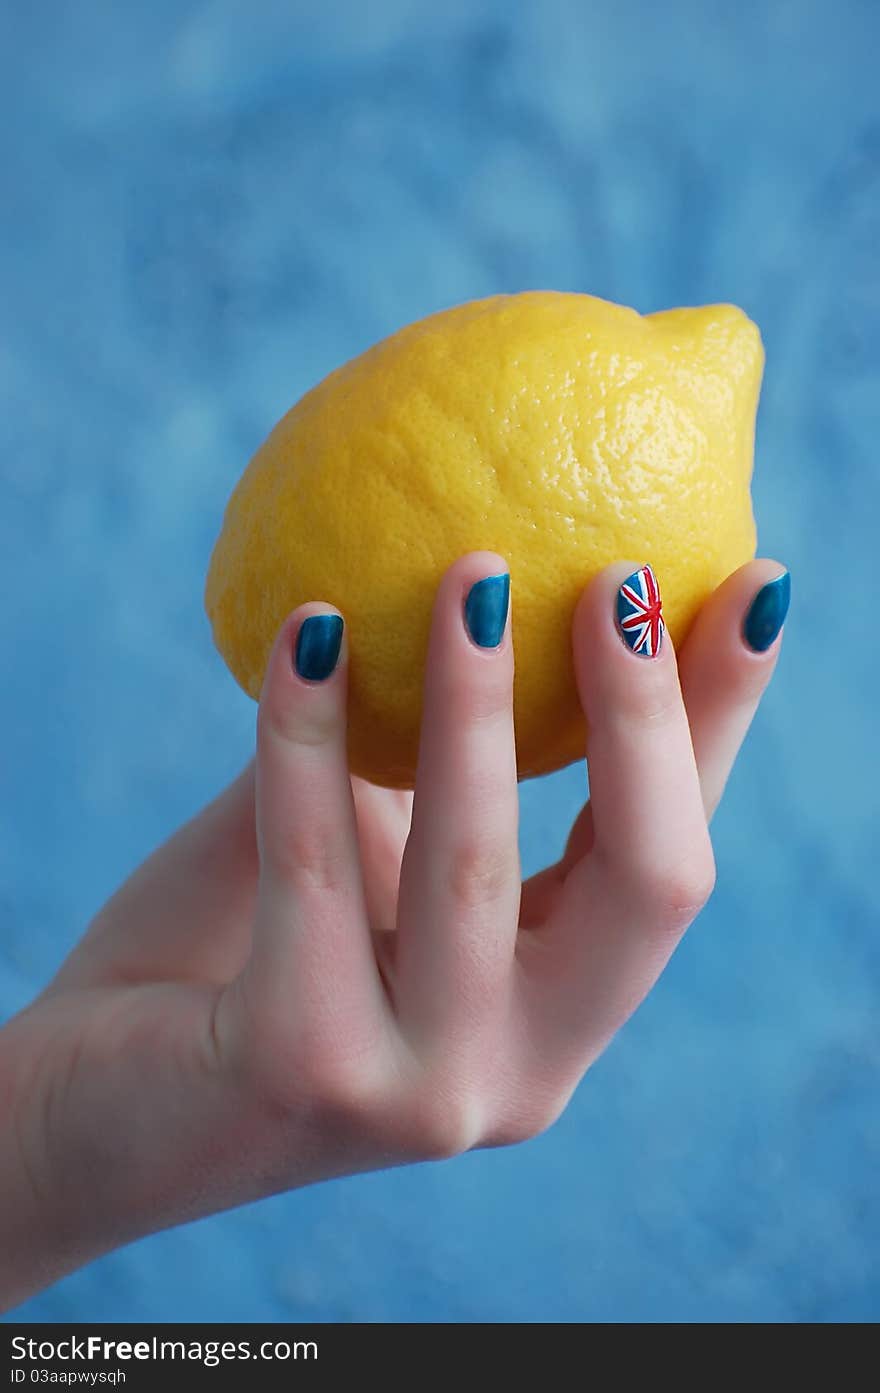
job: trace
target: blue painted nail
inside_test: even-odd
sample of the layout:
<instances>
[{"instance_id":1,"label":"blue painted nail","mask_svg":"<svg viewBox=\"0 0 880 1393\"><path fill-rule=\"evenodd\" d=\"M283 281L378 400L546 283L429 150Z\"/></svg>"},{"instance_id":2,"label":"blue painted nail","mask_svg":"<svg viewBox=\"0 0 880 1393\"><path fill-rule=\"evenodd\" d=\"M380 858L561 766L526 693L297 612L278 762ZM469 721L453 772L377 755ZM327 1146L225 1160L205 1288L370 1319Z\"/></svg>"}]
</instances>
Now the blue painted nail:
<instances>
[{"instance_id":1,"label":"blue painted nail","mask_svg":"<svg viewBox=\"0 0 880 1393\"><path fill-rule=\"evenodd\" d=\"M465 621L470 636L477 645L484 648L494 648L500 644L504 634L509 605L510 578L508 572L484 578L472 585L465 602Z\"/></svg>"},{"instance_id":2,"label":"blue painted nail","mask_svg":"<svg viewBox=\"0 0 880 1393\"><path fill-rule=\"evenodd\" d=\"M790 598L790 574L787 569L780 576L764 585L756 594L745 617L743 635L746 642L754 651L762 652L770 647L780 632L789 608Z\"/></svg>"},{"instance_id":3,"label":"blue painted nail","mask_svg":"<svg viewBox=\"0 0 880 1393\"><path fill-rule=\"evenodd\" d=\"M329 677L335 668L339 657L344 626L342 617L335 614L321 614L307 617L300 627L296 642L295 655L295 667L299 676L309 681L321 681Z\"/></svg>"},{"instance_id":4,"label":"blue painted nail","mask_svg":"<svg viewBox=\"0 0 880 1393\"><path fill-rule=\"evenodd\" d=\"M636 654L646 657L655 657L660 650L665 626L662 616L662 604L657 580L651 567L646 565L629 576L622 584L617 592L616 611L618 628L628 647Z\"/></svg>"}]
</instances>

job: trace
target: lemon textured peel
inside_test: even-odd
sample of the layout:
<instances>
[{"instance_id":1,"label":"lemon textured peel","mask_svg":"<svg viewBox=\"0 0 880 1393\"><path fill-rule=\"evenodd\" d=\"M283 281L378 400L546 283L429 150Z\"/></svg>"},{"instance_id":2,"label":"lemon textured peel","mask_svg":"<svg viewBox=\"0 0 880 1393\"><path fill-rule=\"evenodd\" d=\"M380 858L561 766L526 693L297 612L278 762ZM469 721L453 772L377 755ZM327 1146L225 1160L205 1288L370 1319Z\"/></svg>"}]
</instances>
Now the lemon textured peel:
<instances>
[{"instance_id":1,"label":"lemon textured peel","mask_svg":"<svg viewBox=\"0 0 880 1393\"><path fill-rule=\"evenodd\" d=\"M443 571L465 551L494 550L509 562L515 665L514 709L519 777L544 774L584 756L586 734L572 666L571 621L579 593L596 572L620 558L651 564L659 581L668 631L678 647L702 603L723 579L754 555L756 538L750 495L755 418L764 358L758 328L735 306L723 304L646 315L590 296L556 292L527 292L470 302L409 325L331 373L283 417L254 456L230 498L208 572L205 601L217 646L241 687L258 699L270 649L286 614L307 600L329 601L345 615L350 656L348 738L351 771L386 787L412 787L416 768L425 658L435 591Z\"/></svg>"}]
</instances>

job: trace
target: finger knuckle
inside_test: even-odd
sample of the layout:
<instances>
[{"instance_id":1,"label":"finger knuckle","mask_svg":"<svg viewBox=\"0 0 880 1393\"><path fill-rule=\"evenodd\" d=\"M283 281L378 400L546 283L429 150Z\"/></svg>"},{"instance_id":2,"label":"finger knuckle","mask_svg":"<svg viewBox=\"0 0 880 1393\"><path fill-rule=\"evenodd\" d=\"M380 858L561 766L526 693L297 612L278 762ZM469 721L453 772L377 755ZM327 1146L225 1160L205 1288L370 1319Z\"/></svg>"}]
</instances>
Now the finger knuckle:
<instances>
[{"instance_id":1,"label":"finger knuckle","mask_svg":"<svg viewBox=\"0 0 880 1393\"><path fill-rule=\"evenodd\" d=\"M266 696L260 706L257 718L257 744L265 744L268 735L282 740L287 744L297 746L307 750L325 746L333 740L339 727L339 716L334 703L323 700L308 700L308 710L304 709L305 702L290 699L286 692L285 699L279 699L274 693Z\"/></svg>"},{"instance_id":2,"label":"finger knuckle","mask_svg":"<svg viewBox=\"0 0 880 1393\"><path fill-rule=\"evenodd\" d=\"M491 683L485 682L472 686L465 695L460 703L466 720L474 727L480 729L505 726L509 722L510 716L512 693L509 683L502 685L496 681Z\"/></svg>"},{"instance_id":3,"label":"finger knuckle","mask_svg":"<svg viewBox=\"0 0 880 1393\"><path fill-rule=\"evenodd\" d=\"M508 893L517 875L517 867L514 858L507 849L483 844L478 841L461 842L454 847L449 858L448 872L450 889L455 901L467 909L493 903L501 899Z\"/></svg>"},{"instance_id":4,"label":"finger knuckle","mask_svg":"<svg viewBox=\"0 0 880 1393\"><path fill-rule=\"evenodd\" d=\"M387 1103L386 1090L380 1081L374 1060L365 1058L339 1058L325 1061L312 1070L308 1076L309 1090L314 1110L331 1130L349 1131L353 1127L363 1134L371 1132L383 1115Z\"/></svg>"},{"instance_id":5,"label":"finger knuckle","mask_svg":"<svg viewBox=\"0 0 880 1393\"><path fill-rule=\"evenodd\" d=\"M412 1148L421 1159L430 1160L450 1159L469 1151L480 1142L483 1134L482 1110L478 1101L469 1091L459 1088L445 1088L423 1084L411 1102L409 1113L409 1129Z\"/></svg>"},{"instance_id":6,"label":"finger knuckle","mask_svg":"<svg viewBox=\"0 0 880 1393\"><path fill-rule=\"evenodd\" d=\"M559 1119L565 1109L567 1099L553 1096L519 1107L503 1117L489 1132L483 1144L494 1147L499 1147L519 1144L534 1139L549 1130Z\"/></svg>"},{"instance_id":7,"label":"finger knuckle","mask_svg":"<svg viewBox=\"0 0 880 1393\"><path fill-rule=\"evenodd\" d=\"M377 1071L372 1055L356 1055L333 1046L320 1036L312 1040L301 1034L287 1049L279 1050L276 1043L272 1050L255 1051L253 1074L254 1089L266 1112L276 1119L302 1115L304 1108L321 1127L335 1131L354 1125L366 1130L381 1107L381 1094L376 1085Z\"/></svg>"},{"instance_id":8,"label":"finger knuckle","mask_svg":"<svg viewBox=\"0 0 880 1393\"><path fill-rule=\"evenodd\" d=\"M273 870L294 890L325 892L339 887L345 881L347 862L346 851L331 826L320 823L311 824L305 823L289 831L275 846L272 855Z\"/></svg>"},{"instance_id":9,"label":"finger knuckle","mask_svg":"<svg viewBox=\"0 0 880 1393\"><path fill-rule=\"evenodd\" d=\"M475 726L481 726L508 719L512 703L512 683L505 670L495 663L486 670L476 674L470 669L448 673L439 694L442 708L449 713L453 713L458 724L466 723Z\"/></svg>"},{"instance_id":10,"label":"finger knuckle","mask_svg":"<svg viewBox=\"0 0 880 1393\"><path fill-rule=\"evenodd\" d=\"M662 729L677 719L681 711L681 696L676 682L670 680L669 672L652 670L645 672L645 668L651 668L651 663L643 663L635 675L642 680L631 680L626 687L608 694L608 706L617 725L625 728L630 735L634 725L645 730Z\"/></svg>"},{"instance_id":11,"label":"finger knuckle","mask_svg":"<svg viewBox=\"0 0 880 1393\"><path fill-rule=\"evenodd\" d=\"M641 898L646 908L674 926L687 925L707 903L714 889L716 876L714 859L710 851L701 851L692 856L644 874L640 886Z\"/></svg>"}]
</instances>

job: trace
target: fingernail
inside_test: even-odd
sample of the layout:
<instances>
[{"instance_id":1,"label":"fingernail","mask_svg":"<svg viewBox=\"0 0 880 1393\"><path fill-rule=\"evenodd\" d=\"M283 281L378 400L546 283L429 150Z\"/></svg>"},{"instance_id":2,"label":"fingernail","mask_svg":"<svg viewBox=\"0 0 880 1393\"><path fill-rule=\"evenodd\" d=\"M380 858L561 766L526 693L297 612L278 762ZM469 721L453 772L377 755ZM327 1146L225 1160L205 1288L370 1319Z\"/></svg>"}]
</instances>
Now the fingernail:
<instances>
[{"instance_id":1,"label":"fingernail","mask_svg":"<svg viewBox=\"0 0 880 1393\"><path fill-rule=\"evenodd\" d=\"M754 597L744 620L743 635L746 642L753 651L762 652L770 647L780 632L788 612L790 600L790 574L787 569L778 577L764 585Z\"/></svg>"},{"instance_id":2,"label":"fingernail","mask_svg":"<svg viewBox=\"0 0 880 1393\"><path fill-rule=\"evenodd\" d=\"M616 612L618 628L627 645L633 652L645 657L655 657L660 650L665 626L662 617L662 604L657 580L651 567L647 564L629 576L619 588L616 603Z\"/></svg>"},{"instance_id":3,"label":"fingernail","mask_svg":"<svg viewBox=\"0 0 880 1393\"><path fill-rule=\"evenodd\" d=\"M329 677L336 667L340 652L344 625L342 617L336 614L319 614L305 618L298 632L295 650L295 668L299 676L309 681L322 681Z\"/></svg>"},{"instance_id":4,"label":"fingernail","mask_svg":"<svg viewBox=\"0 0 880 1393\"><path fill-rule=\"evenodd\" d=\"M477 645L484 648L494 648L500 644L505 630L509 603L510 579L508 572L484 578L472 585L465 602L465 623L470 636Z\"/></svg>"}]
</instances>

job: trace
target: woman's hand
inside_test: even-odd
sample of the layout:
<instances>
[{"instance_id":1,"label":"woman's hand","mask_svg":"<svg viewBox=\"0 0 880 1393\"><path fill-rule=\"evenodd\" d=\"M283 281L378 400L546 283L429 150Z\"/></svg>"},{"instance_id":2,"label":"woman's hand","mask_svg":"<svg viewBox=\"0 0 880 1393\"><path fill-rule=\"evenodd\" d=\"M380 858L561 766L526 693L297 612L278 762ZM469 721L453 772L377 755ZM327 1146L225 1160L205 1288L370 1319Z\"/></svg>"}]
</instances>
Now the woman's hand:
<instances>
[{"instance_id":1,"label":"woman's hand","mask_svg":"<svg viewBox=\"0 0 880 1393\"><path fill-rule=\"evenodd\" d=\"M588 587L574 615L574 661L588 724L591 801L576 821L562 860L521 886L517 847L517 789L512 720L513 636L503 600L503 558L474 552L451 567L438 591L429 654L415 800L350 779L345 759L346 642L326 679L304 680L292 663L303 621L333 609L313 602L285 621L272 652L259 709L256 764L143 865L110 901L45 992L0 1033L0 1109L8 1120L0 1150L0 1293L8 1304L102 1252L149 1231L319 1179L531 1138L557 1118L585 1071L648 991L713 887L714 867L707 825L777 658L788 582L773 561L753 561L729 578L703 607L677 665L645 572L626 562L609 568ZM317 659L332 660L333 624L310 625L299 656L318 635Z\"/></svg>"}]
</instances>

